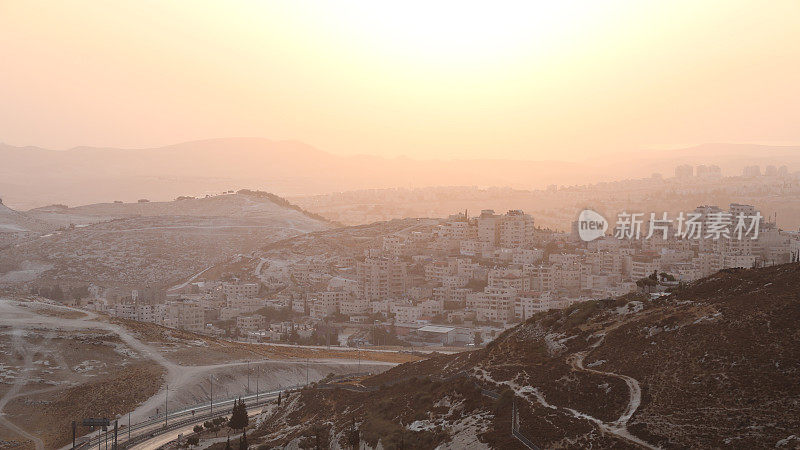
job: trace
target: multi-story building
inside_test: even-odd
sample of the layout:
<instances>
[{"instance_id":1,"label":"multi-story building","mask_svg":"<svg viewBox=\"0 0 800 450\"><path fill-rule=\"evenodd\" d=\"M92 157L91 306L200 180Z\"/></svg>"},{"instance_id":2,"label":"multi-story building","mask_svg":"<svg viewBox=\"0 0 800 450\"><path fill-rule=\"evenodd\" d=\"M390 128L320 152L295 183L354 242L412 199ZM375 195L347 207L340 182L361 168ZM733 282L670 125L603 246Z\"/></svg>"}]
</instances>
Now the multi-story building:
<instances>
[{"instance_id":1,"label":"multi-story building","mask_svg":"<svg viewBox=\"0 0 800 450\"><path fill-rule=\"evenodd\" d=\"M350 316L368 314L372 312L370 302L361 297L350 297L350 298L343 300L339 303L339 313Z\"/></svg>"},{"instance_id":2,"label":"multi-story building","mask_svg":"<svg viewBox=\"0 0 800 450\"><path fill-rule=\"evenodd\" d=\"M406 290L407 274L406 264L400 260L387 258L368 258L363 262L357 263L357 278L359 285L360 294L368 301L375 301L392 298L399 298L403 296Z\"/></svg>"},{"instance_id":3,"label":"multi-story building","mask_svg":"<svg viewBox=\"0 0 800 450\"><path fill-rule=\"evenodd\" d=\"M533 243L535 234L534 219L529 215L520 210L509 210L500 222L499 233L499 242L501 247L510 248L519 248Z\"/></svg>"},{"instance_id":4,"label":"multi-story building","mask_svg":"<svg viewBox=\"0 0 800 450\"><path fill-rule=\"evenodd\" d=\"M529 274L531 278L531 284L530 289L539 292L551 291L556 289L556 268L552 266L538 265L540 266L526 266L524 269L525 273Z\"/></svg>"},{"instance_id":5,"label":"multi-story building","mask_svg":"<svg viewBox=\"0 0 800 450\"><path fill-rule=\"evenodd\" d=\"M630 278L633 280L638 280L650 276L655 271L660 270L660 259L654 255L639 255L628 257L630 266Z\"/></svg>"},{"instance_id":6,"label":"multi-story building","mask_svg":"<svg viewBox=\"0 0 800 450\"><path fill-rule=\"evenodd\" d=\"M500 216L495 214L493 210L487 210L482 210L480 216L476 217L477 229L477 240L481 242L486 243L492 246L497 245L499 238L499 228Z\"/></svg>"},{"instance_id":7,"label":"multi-story building","mask_svg":"<svg viewBox=\"0 0 800 450\"><path fill-rule=\"evenodd\" d=\"M519 265L528 265L538 263L543 259L544 250L535 248L531 249L515 248L512 252L512 263Z\"/></svg>"},{"instance_id":8,"label":"multi-story building","mask_svg":"<svg viewBox=\"0 0 800 450\"><path fill-rule=\"evenodd\" d=\"M203 309L199 304L180 302L171 302L166 305L166 316L164 320L164 325L168 327L180 329L188 331L198 332L202 332L204 328L204 313Z\"/></svg>"},{"instance_id":9,"label":"multi-story building","mask_svg":"<svg viewBox=\"0 0 800 450\"><path fill-rule=\"evenodd\" d=\"M245 334L256 331L263 330L265 326L265 318L260 315L248 315L246 316L238 316L236 319L236 326L240 333Z\"/></svg>"},{"instance_id":10,"label":"multi-story building","mask_svg":"<svg viewBox=\"0 0 800 450\"><path fill-rule=\"evenodd\" d=\"M557 297L550 292L538 293L529 292L521 294L515 299L514 306L514 316L520 320L526 320L536 313L546 311L553 309L563 309L578 301L578 299L563 297Z\"/></svg>"},{"instance_id":11,"label":"multi-story building","mask_svg":"<svg viewBox=\"0 0 800 450\"><path fill-rule=\"evenodd\" d=\"M487 321L507 323L514 317L514 307L517 295L517 291L512 289L500 289L487 287L483 292L472 293L467 296L467 307L474 310L478 321Z\"/></svg>"},{"instance_id":12,"label":"multi-story building","mask_svg":"<svg viewBox=\"0 0 800 450\"><path fill-rule=\"evenodd\" d=\"M256 283L223 283L223 292L227 298L240 297L257 297L259 292L259 285Z\"/></svg>"},{"instance_id":13,"label":"multi-story building","mask_svg":"<svg viewBox=\"0 0 800 450\"><path fill-rule=\"evenodd\" d=\"M397 306L392 308L395 315L395 322L402 324L411 324L416 322L421 319L423 314L423 310L420 306L407 305L403 306Z\"/></svg>"},{"instance_id":14,"label":"multi-story building","mask_svg":"<svg viewBox=\"0 0 800 450\"><path fill-rule=\"evenodd\" d=\"M518 292L530 291L530 276L526 275L523 270L513 269L493 269L489 271L488 280L488 285L490 288L501 289L512 289Z\"/></svg>"}]
</instances>

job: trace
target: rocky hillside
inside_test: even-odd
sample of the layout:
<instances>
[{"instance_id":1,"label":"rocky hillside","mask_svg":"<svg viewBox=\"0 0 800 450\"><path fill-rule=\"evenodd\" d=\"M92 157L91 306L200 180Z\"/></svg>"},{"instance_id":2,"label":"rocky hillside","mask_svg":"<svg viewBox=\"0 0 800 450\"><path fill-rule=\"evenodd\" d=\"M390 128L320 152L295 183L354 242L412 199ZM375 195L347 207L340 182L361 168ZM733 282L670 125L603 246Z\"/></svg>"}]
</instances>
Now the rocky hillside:
<instances>
[{"instance_id":1,"label":"rocky hillside","mask_svg":"<svg viewBox=\"0 0 800 450\"><path fill-rule=\"evenodd\" d=\"M356 438L374 448L380 441L384 448L524 448L512 432L513 410L518 410L516 433L541 448L799 448L800 440L800 264L792 264L754 270L726 270L653 300L638 295L584 303L565 310L541 313L500 336L484 349L453 355L443 355L403 365L353 385L327 385L293 394L252 434L252 441L276 445L350 445Z\"/></svg>"},{"instance_id":2,"label":"rocky hillside","mask_svg":"<svg viewBox=\"0 0 800 450\"><path fill-rule=\"evenodd\" d=\"M0 199L0 234L15 234L36 233L45 231L51 228L48 224L22 212L16 211L3 204Z\"/></svg>"},{"instance_id":3,"label":"rocky hillside","mask_svg":"<svg viewBox=\"0 0 800 450\"><path fill-rule=\"evenodd\" d=\"M248 191L199 199L186 198L170 202L112 203L71 208L55 206L30 211L25 214L41 222L58 225L61 229L0 250L0 285L36 281L42 283L94 283L106 286L169 285L240 253L246 253L269 243L310 232L330 229L336 225L321 217L308 213L273 194Z\"/></svg>"}]
</instances>

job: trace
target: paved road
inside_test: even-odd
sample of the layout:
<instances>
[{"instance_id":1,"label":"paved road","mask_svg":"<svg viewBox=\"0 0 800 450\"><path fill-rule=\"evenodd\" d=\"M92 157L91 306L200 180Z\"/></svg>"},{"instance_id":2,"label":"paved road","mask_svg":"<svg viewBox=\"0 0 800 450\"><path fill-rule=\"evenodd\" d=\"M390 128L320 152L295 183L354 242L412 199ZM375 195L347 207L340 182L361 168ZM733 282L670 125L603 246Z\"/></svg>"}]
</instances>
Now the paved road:
<instances>
[{"instance_id":1,"label":"paved road","mask_svg":"<svg viewBox=\"0 0 800 450\"><path fill-rule=\"evenodd\" d=\"M133 424L130 429L130 437L134 444L131 448L153 448L175 439L180 434L191 432L193 427L215 417L226 416L230 414L234 401L239 398L252 405L247 410L252 414L259 412L262 408L276 399L279 392L286 393L286 391L300 387L295 386L289 388L245 395L214 402L213 409L209 402L192 406L169 412L168 417L162 415L140 423ZM123 448L127 448L128 442L128 429L123 418L118 434L118 442ZM90 441L83 443L79 448L87 449L97 445L97 436L93 435ZM109 438L113 438L113 427L109 431ZM104 436L100 436L100 440L104 441Z\"/></svg>"}]
</instances>

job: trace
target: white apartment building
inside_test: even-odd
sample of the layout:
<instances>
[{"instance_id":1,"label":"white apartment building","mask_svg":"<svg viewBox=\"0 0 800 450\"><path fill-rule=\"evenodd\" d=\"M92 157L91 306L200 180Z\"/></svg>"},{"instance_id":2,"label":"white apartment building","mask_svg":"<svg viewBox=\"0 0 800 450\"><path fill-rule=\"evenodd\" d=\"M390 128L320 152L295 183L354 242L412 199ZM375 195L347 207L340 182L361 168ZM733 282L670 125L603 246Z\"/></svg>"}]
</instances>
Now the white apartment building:
<instances>
[{"instance_id":1,"label":"white apartment building","mask_svg":"<svg viewBox=\"0 0 800 450\"><path fill-rule=\"evenodd\" d=\"M461 241L475 237L475 230L471 228L469 223L465 220L461 220L457 221L449 221L437 226L436 233L439 239L443 239Z\"/></svg>"},{"instance_id":2,"label":"white apartment building","mask_svg":"<svg viewBox=\"0 0 800 450\"><path fill-rule=\"evenodd\" d=\"M258 298L248 297L235 296L226 300L226 306L229 308L239 310L245 312L252 312L266 306L266 300Z\"/></svg>"},{"instance_id":3,"label":"white apartment building","mask_svg":"<svg viewBox=\"0 0 800 450\"><path fill-rule=\"evenodd\" d=\"M529 265L538 263L542 260L544 252L542 249L531 249L515 248L512 252L512 263L519 265Z\"/></svg>"},{"instance_id":4,"label":"white apartment building","mask_svg":"<svg viewBox=\"0 0 800 450\"><path fill-rule=\"evenodd\" d=\"M383 252L389 255L397 257L401 256L402 246L405 240L403 237L396 235L389 236L385 236L382 241L382 248Z\"/></svg>"},{"instance_id":5,"label":"white apartment building","mask_svg":"<svg viewBox=\"0 0 800 450\"><path fill-rule=\"evenodd\" d=\"M421 309L423 315L428 316L435 316L444 313L444 301L440 300L431 299L419 303L418 305Z\"/></svg>"},{"instance_id":6,"label":"white apartment building","mask_svg":"<svg viewBox=\"0 0 800 450\"><path fill-rule=\"evenodd\" d=\"M556 268L552 266L546 266L541 265L537 266L526 266L523 271L531 277L531 281L530 290L541 292L551 291L556 289Z\"/></svg>"},{"instance_id":7,"label":"white apartment building","mask_svg":"<svg viewBox=\"0 0 800 450\"><path fill-rule=\"evenodd\" d=\"M168 327L195 332L202 332L204 329L204 312L200 304L179 302L171 302L166 304L166 316L163 324Z\"/></svg>"},{"instance_id":8,"label":"white apartment building","mask_svg":"<svg viewBox=\"0 0 800 450\"><path fill-rule=\"evenodd\" d=\"M477 227L477 240L488 244L492 246L496 246L499 238L499 226L500 216L495 214L493 210L482 210L480 216L476 217Z\"/></svg>"},{"instance_id":9,"label":"white apartment building","mask_svg":"<svg viewBox=\"0 0 800 450\"><path fill-rule=\"evenodd\" d=\"M660 269L660 259L655 256L642 255L638 256L632 256L628 257L630 266L630 278L635 281L650 276L654 271L658 272Z\"/></svg>"},{"instance_id":10,"label":"white apartment building","mask_svg":"<svg viewBox=\"0 0 800 450\"><path fill-rule=\"evenodd\" d=\"M509 322L514 316L514 307L517 295L517 291L510 289L500 289L487 287L484 292L472 293L467 296L467 307L475 311L477 321Z\"/></svg>"},{"instance_id":11,"label":"white apartment building","mask_svg":"<svg viewBox=\"0 0 800 450\"><path fill-rule=\"evenodd\" d=\"M259 290L259 285L255 283L223 283L223 292L227 298L240 297L254 297L258 296Z\"/></svg>"},{"instance_id":12,"label":"white apartment building","mask_svg":"<svg viewBox=\"0 0 800 450\"><path fill-rule=\"evenodd\" d=\"M402 297L405 292L407 279L406 264L400 260L385 258L368 258L363 262L357 263L357 278L361 295L368 301L375 301L385 299Z\"/></svg>"},{"instance_id":13,"label":"white apartment building","mask_svg":"<svg viewBox=\"0 0 800 450\"><path fill-rule=\"evenodd\" d=\"M460 254L466 256L475 256L485 258L490 257L493 251L494 244L476 239L472 240L462 240L460 243Z\"/></svg>"},{"instance_id":14,"label":"white apartment building","mask_svg":"<svg viewBox=\"0 0 800 450\"><path fill-rule=\"evenodd\" d=\"M356 297L352 297L348 299L341 301L339 305L339 313L350 316L355 315L361 315L368 314L372 312L370 302L365 299Z\"/></svg>"},{"instance_id":15,"label":"white apartment building","mask_svg":"<svg viewBox=\"0 0 800 450\"><path fill-rule=\"evenodd\" d=\"M512 289L518 292L530 291L530 276L526 275L522 270L514 269L493 269L489 271L488 278L488 287L496 289Z\"/></svg>"},{"instance_id":16,"label":"white apartment building","mask_svg":"<svg viewBox=\"0 0 800 450\"><path fill-rule=\"evenodd\" d=\"M526 320L536 313L546 311L553 309L563 309L575 303L578 299L563 297L558 297L549 292L542 293L524 293L515 299L514 306L514 314L517 319Z\"/></svg>"},{"instance_id":17,"label":"white apartment building","mask_svg":"<svg viewBox=\"0 0 800 450\"><path fill-rule=\"evenodd\" d=\"M414 323L421 319L423 312L421 307L417 306L397 306L392 309L395 315L395 322L403 324L409 324Z\"/></svg>"},{"instance_id":18,"label":"white apartment building","mask_svg":"<svg viewBox=\"0 0 800 450\"><path fill-rule=\"evenodd\" d=\"M236 320L236 326L240 333L245 334L256 331L263 330L265 326L265 318L260 315L249 315L247 316L238 316Z\"/></svg>"},{"instance_id":19,"label":"white apartment building","mask_svg":"<svg viewBox=\"0 0 800 450\"><path fill-rule=\"evenodd\" d=\"M529 215L520 210L509 210L500 222L499 231L499 242L501 247L508 248L517 248L533 243L535 236L534 219Z\"/></svg>"},{"instance_id":20,"label":"white apartment building","mask_svg":"<svg viewBox=\"0 0 800 450\"><path fill-rule=\"evenodd\" d=\"M466 302L466 296L474 291L468 288L460 288L441 287L433 289L433 299L437 301L458 303L463 306Z\"/></svg>"},{"instance_id":21,"label":"white apartment building","mask_svg":"<svg viewBox=\"0 0 800 450\"><path fill-rule=\"evenodd\" d=\"M339 304L337 301L329 299L325 300L315 299L310 302L310 316L315 319L321 320L336 313L339 308Z\"/></svg>"}]
</instances>

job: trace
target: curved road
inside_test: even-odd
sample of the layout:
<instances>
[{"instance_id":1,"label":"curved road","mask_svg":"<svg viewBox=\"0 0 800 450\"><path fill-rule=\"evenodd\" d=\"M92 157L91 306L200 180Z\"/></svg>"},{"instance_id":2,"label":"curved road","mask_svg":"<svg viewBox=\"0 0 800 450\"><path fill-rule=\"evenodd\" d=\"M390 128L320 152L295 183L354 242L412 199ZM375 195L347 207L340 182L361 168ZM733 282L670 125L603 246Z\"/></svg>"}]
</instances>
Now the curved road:
<instances>
[{"instance_id":1,"label":"curved road","mask_svg":"<svg viewBox=\"0 0 800 450\"><path fill-rule=\"evenodd\" d=\"M19 395L27 380L27 369L32 368L34 355L39 348L24 344L23 334L25 329L46 328L57 330L74 330L97 329L116 334L126 345L147 359L151 360L165 369L165 385L171 391L190 385L199 378L215 370L245 365L249 362L234 362L215 365L195 366L183 366L169 360L155 348L139 340L129 331L122 326L97 320L97 315L87 311L46 303L26 303L10 300L0 299L0 325L12 328L15 348L22 353L25 359L25 370L16 378L14 387L0 399L0 424L33 441L36 445L37 450L45 449L42 441L9 421L2 414L3 407L11 400ZM147 421L151 412L162 405L168 392L166 387L131 412L132 423ZM248 364L334 364L353 365L357 364L357 359L312 359L307 362L303 360L263 360L251 360ZM38 305L42 307L68 312L78 311L86 316L79 318L65 318L37 314L34 309L20 306L24 304ZM363 364L393 366L397 363L369 361Z\"/></svg>"}]
</instances>

